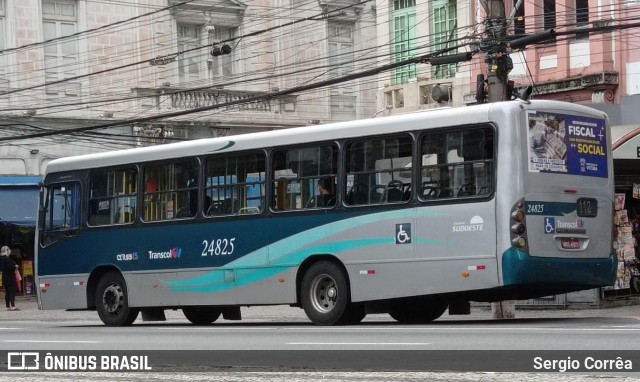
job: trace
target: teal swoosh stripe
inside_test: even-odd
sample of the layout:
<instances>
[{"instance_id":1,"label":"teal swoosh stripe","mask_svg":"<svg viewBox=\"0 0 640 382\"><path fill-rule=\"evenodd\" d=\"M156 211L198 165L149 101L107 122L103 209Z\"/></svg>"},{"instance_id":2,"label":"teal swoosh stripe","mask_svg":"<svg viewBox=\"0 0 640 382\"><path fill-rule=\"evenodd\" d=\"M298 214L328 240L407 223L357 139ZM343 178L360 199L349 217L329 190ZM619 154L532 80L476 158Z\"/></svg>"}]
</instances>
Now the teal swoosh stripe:
<instances>
[{"instance_id":1,"label":"teal swoosh stripe","mask_svg":"<svg viewBox=\"0 0 640 382\"><path fill-rule=\"evenodd\" d=\"M283 272L300 263L310 255L318 253L326 253L337 254L361 248L395 244L393 237L362 239L322 244L308 247L313 243L355 227L382 221L401 218L412 219L415 215L415 209L391 211L377 214L360 216L331 223L299 233L248 254L222 267L218 270L205 275L186 280L167 282L174 292L193 292L208 293L225 291L237 286L243 286L258 282ZM224 269L236 269L236 285L224 281ZM450 246L452 243L423 239L417 241L417 245L439 245ZM417 215L431 217L443 215L431 212L422 212ZM268 262L269 254L283 254L272 259ZM242 272L243 267L247 273Z\"/></svg>"},{"instance_id":2,"label":"teal swoosh stripe","mask_svg":"<svg viewBox=\"0 0 640 382\"><path fill-rule=\"evenodd\" d=\"M214 152L221 151L231 147L235 145L235 141L228 141L228 143L224 146L220 148L211 151Z\"/></svg>"},{"instance_id":3,"label":"teal swoosh stripe","mask_svg":"<svg viewBox=\"0 0 640 382\"><path fill-rule=\"evenodd\" d=\"M259 282L274 276L296 266L298 264L311 255L319 253L339 254L345 252L363 248L390 245L396 244L393 238L377 238L375 239L364 239L325 244L320 245L303 249L277 261L272 263L269 267L249 269L236 269L236 284L224 282L224 268L219 270L190 280L169 282L174 292L211 293L229 290L235 287L239 287L248 285ZM448 246L452 243L441 242L430 240L421 240L424 244L431 245L443 245Z\"/></svg>"},{"instance_id":4,"label":"teal swoosh stripe","mask_svg":"<svg viewBox=\"0 0 640 382\"><path fill-rule=\"evenodd\" d=\"M236 282L235 286L243 286L264 280L277 274L285 271L295 266L311 255L319 253L327 253L336 254L366 247L393 244L393 239L385 238L378 238L376 239L364 239L334 243L329 243L303 249L285 256L265 267L250 269L238 269L236 275ZM230 267L226 266L219 270L202 276L187 280L169 282L169 285L176 291L185 291L205 293L219 292L230 289L234 286L233 283L224 283L224 269Z\"/></svg>"}]
</instances>

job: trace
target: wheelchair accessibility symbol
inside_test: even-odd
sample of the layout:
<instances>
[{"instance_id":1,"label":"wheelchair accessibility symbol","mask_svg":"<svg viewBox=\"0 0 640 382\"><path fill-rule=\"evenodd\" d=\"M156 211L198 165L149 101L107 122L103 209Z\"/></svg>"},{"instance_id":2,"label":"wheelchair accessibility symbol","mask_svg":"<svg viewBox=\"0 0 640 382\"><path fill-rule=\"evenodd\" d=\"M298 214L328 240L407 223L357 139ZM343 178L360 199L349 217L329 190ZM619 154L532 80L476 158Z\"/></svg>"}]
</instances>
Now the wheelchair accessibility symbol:
<instances>
[{"instance_id":1,"label":"wheelchair accessibility symbol","mask_svg":"<svg viewBox=\"0 0 640 382\"><path fill-rule=\"evenodd\" d=\"M555 218L551 217L545 217L544 219L545 223L545 227L544 229L546 234L548 234L555 233L556 229Z\"/></svg>"},{"instance_id":2,"label":"wheelchair accessibility symbol","mask_svg":"<svg viewBox=\"0 0 640 382\"><path fill-rule=\"evenodd\" d=\"M396 233L395 238L395 243L398 244L407 244L411 243L411 224L409 223L404 223L402 224L396 224L395 233Z\"/></svg>"}]
</instances>

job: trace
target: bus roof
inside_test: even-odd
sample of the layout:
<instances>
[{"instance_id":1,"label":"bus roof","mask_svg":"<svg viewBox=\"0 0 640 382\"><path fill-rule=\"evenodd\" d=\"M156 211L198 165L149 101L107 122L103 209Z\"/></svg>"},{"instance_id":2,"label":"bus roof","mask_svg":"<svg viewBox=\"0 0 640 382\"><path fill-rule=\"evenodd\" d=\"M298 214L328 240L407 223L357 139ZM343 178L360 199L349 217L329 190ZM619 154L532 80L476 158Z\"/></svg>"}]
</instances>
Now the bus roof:
<instances>
[{"instance_id":1,"label":"bus roof","mask_svg":"<svg viewBox=\"0 0 640 382\"><path fill-rule=\"evenodd\" d=\"M51 161L47 166L45 173L51 173L108 166L113 166L174 158L265 148L300 143L358 137L365 134L380 135L426 128L491 122L490 114L492 110L506 111L522 105L527 109L557 108L558 101L549 101L537 100L526 102L516 100L454 108L445 108L385 117L277 130L214 138L208 138L154 146L67 157ZM596 110L583 106L563 102L563 108L569 107L582 112L592 112Z\"/></svg>"}]
</instances>

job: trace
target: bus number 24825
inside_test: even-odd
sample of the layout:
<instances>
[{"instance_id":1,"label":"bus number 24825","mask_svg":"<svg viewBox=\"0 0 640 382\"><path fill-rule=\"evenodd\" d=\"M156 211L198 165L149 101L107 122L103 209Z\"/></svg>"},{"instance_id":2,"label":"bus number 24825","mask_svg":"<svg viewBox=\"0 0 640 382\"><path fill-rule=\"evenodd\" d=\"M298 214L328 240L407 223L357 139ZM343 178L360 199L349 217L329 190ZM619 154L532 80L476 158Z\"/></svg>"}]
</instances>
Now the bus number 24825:
<instances>
[{"instance_id":1,"label":"bus number 24825","mask_svg":"<svg viewBox=\"0 0 640 382\"><path fill-rule=\"evenodd\" d=\"M202 256L222 256L229 255L233 254L235 247L234 245L235 237L231 238L213 239L210 241L204 239L202 243L203 247Z\"/></svg>"}]
</instances>

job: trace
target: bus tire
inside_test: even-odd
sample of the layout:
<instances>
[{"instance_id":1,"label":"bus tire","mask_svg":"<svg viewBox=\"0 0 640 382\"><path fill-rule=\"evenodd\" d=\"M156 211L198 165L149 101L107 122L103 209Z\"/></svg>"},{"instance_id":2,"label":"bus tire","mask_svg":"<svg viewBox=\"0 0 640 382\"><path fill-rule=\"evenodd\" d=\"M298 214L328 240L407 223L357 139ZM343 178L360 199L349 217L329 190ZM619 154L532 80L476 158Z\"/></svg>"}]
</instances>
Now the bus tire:
<instances>
[{"instance_id":1,"label":"bus tire","mask_svg":"<svg viewBox=\"0 0 640 382\"><path fill-rule=\"evenodd\" d=\"M126 283L122 275L117 272L109 272L102 276L96 288L95 303L96 309L101 320L107 326L129 326L135 321L139 313L139 309L129 307Z\"/></svg>"},{"instance_id":2,"label":"bus tire","mask_svg":"<svg viewBox=\"0 0 640 382\"><path fill-rule=\"evenodd\" d=\"M189 321L195 325L209 325L216 321L219 317L221 315L221 311L218 309L206 307L183 307L182 310L184 315Z\"/></svg>"},{"instance_id":3,"label":"bus tire","mask_svg":"<svg viewBox=\"0 0 640 382\"><path fill-rule=\"evenodd\" d=\"M446 300L439 298L428 298L423 297L419 298L402 299L392 301L391 310L389 313L392 318L401 323L408 324L417 324L430 322L440 317L445 312L448 307Z\"/></svg>"},{"instance_id":4,"label":"bus tire","mask_svg":"<svg viewBox=\"0 0 640 382\"><path fill-rule=\"evenodd\" d=\"M334 325L341 325L359 322L364 316L364 305L351 303L347 277L344 271L336 264L326 261L322 261L312 265L305 273L302 280L300 293L302 306L307 316L314 324L323 326Z\"/></svg>"}]
</instances>

